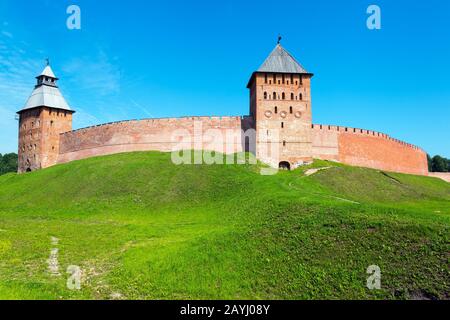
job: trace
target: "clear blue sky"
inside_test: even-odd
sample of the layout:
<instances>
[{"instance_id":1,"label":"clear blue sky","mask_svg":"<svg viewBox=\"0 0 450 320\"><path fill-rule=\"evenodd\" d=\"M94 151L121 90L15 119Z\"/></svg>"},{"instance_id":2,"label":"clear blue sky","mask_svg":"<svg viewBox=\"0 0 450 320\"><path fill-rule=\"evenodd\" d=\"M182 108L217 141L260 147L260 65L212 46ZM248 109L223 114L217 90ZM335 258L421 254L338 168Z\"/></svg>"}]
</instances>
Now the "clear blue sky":
<instances>
[{"instance_id":1,"label":"clear blue sky","mask_svg":"<svg viewBox=\"0 0 450 320\"><path fill-rule=\"evenodd\" d=\"M36 0L32 1L0 0L0 153L16 151L17 129L14 113L22 107L32 90L36 75L44 68L44 59L48 57L57 76L61 78L60 87L69 104L77 111L74 122L75 128L111 121L140 118L191 115L242 115L248 113L248 93L245 86L252 72L259 67L275 45L278 32L283 35L282 44L314 75L313 82L313 119L314 123L335 124L377 130L422 147L430 153L450 157L450 1L438 0L416 1L396 0L348 1L310 0L280 1L152 1ZM380 5L382 15L382 30L369 31L366 26L366 9L371 4ZM66 28L66 8L72 4L80 5L82 18L81 31Z\"/></svg>"}]
</instances>

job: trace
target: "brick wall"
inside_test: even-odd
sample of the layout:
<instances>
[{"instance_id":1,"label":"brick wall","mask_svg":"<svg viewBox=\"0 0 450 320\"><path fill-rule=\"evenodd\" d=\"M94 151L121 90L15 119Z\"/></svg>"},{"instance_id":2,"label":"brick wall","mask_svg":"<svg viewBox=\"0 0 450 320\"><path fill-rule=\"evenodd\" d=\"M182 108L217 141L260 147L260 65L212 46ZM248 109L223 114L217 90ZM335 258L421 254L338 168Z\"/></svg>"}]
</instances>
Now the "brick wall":
<instances>
[{"instance_id":1,"label":"brick wall","mask_svg":"<svg viewBox=\"0 0 450 320\"><path fill-rule=\"evenodd\" d=\"M339 161L339 132L337 129L338 127L334 126L312 125L312 149L313 157L325 160L334 160Z\"/></svg>"},{"instance_id":2,"label":"brick wall","mask_svg":"<svg viewBox=\"0 0 450 320\"><path fill-rule=\"evenodd\" d=\"M22 173L28 170L37 170L41 168L41 142L42 138L41 131L41 113L42 109L36 108L37 109L27 110L20 114L19 132L18 161L18 172Z\"/></svg>"},{"instance_id":3,"label":"brick wall","mask_svg":"<svg viewBox=\"0 0 450 320\"><path fill-rule=\"evenodd\" d=\"M42 153L41 157L42 163L42 168L46 168L55 165L57 162L60 151L59 152L60 141L59 141L61 133L72 130L72 112L48 108L44 108L41 113L42 135L42 141L41 145Z\"/></svg>"},{"instance_id":4,"label":"brick wall","mask_svg":"<svg viewBox=\"0 0 450 320\"><path fill-rule=\"evenodd\" d=\"M59 156L57 162L62 163L91 157L125 152L144 151L151 150L165 152L176 150L213 150L227 154L245 151L255 151L254 137L250 137L246 144L242 131L255 127L251 117L187 117L185 118L172 118L137 120L119 122L100 125L60 134ZM357 166L369 167L382 170L415 174L427 175L428 171L426 153L417 147L392 138L385 134L373 131L353 128L323 125L312 125L310 130L312 137L312 150L314 158L338 161L344 163ZM194 141L195 137L199 137L200 145Z\"/></svg>"},{"instance_id":5,"label":"brick wall","mask_svg":"<svg viewBox=\"0 0 450 320\"><path fill-rule=\"evenodd\" d=\"M258 73L252 79L250 90L251 94L250 103L250 113L255 116L258 142L257 147L257 158L278 168L279 162L289 162L293 168L299 163L312 160L311 153L311 123L312 119L311 106L311 75Z\"/></svg>"},{"instance_id":6,"label":"brick wall","mask_svg":"<svg viewBox=\"0 0 450 320\"><path fill-rule=\"evenodd\" d=\"M19 125L18 172L21 173L31 170L32 171L49 167L56 164L59 153L59 143L60 133L72 130L72 112L68 111L41 107L23 111L21 112Z\"/></svg>"},{"instance_id":7,"label":"brick wall","mask_svg":"<svg viewBox=\"0 0 450 320\"><path fill-rule=\"evenodd\" d=\"M368 130L344 127L323 125L313 125L313 153L315 158L330 160L336 160L351 165L366 167L389 171L423 175L428 175L428 167L426 153L421 149L415 146L390 137L388 135L374 131Z\"/></svg>"},{"instance_id":8,"label":"brick wall","mask_svg":"<svg viewBox=\"0 0 450 320\"><path fill-rule=\"evenodd\" d=\"M245 141L242 131L254 126L250 117L187 117L185 118L171 118L136 120L111 123L82 129L64 133L60 135L60 151L58 163L62 163L97 156L126 152L155 150L153 151L169 152L175 150L197 150L201 149L212 150L228 154L251 149L249 143L245 148Z\"/></svg>"}]
</instances>

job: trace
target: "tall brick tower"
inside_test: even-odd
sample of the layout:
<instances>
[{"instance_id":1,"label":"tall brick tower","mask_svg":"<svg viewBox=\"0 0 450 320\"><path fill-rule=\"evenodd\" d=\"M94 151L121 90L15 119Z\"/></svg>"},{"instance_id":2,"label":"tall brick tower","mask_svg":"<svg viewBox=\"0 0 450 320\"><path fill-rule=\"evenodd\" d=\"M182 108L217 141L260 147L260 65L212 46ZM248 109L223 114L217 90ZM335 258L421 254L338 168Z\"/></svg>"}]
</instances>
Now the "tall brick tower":
<instances>
[{"instance_id":1,"label":"tall brick tower","mask_svg":"<svg viewBox=\"0 0 450 320\"><path fill-rule=\"evenodd\" d=\"M43 168L56 164L59 151L59 134L65 132L72 130L72 115L74 112L69 106L62 95L57 85L58 78L54 74L48 63L41 74L36 77L37 83L31 95L23 108L18 113L20 117L19 122L19 127L18 172L20 173L37 170Z\"/></svg>"},{"instance_id":2,"label":"tall brick tower","mask_svg":"<svg viewBox=\"0 0 450 320\"><path fill-rule=\"evenodd\" d=\"M286 169L296 168L299 164L312 160L312 137L311 88L310 81L313 75L305 70L279 43L258 70L254 72L247 86L250 90L250 113L256 125L256 155L258 159L274 166Z\"/></svg>"}]
</instances>

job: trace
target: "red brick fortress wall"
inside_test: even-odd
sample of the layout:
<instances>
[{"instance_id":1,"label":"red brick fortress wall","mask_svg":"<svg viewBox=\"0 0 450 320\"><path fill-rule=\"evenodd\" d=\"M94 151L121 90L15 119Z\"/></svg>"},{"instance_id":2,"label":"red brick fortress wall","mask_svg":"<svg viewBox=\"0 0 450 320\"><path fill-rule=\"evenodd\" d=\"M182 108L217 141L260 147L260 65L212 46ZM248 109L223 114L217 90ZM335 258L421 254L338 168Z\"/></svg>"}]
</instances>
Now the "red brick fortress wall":
<instances>
[{"instance_id":1,"label":"red brick fortress wall","mask_svg":"<svg viewBox=\"0 0 450 320\"><path fill-rule=\"evenodd\" d=\"M423 175L428 175L428 168L426 152L416 146L404 142L393 138L385 134L369 130L335 126L321 125L312 125L313 139L313 157L316 158L330 160L335 160L346 164L396 172Z\"/></svg>"},{"instance_id":2,"label":"red brick fortress wall","mask_svg":"<svg viewBox=\"0 0 450 320\"><path fill-rule=\"evenodd\" d=\"M242 131L254 127L253 119L249 117L188 117L182 118L148 119L127 121L105 124L63 133L60 136L58 164L91 157L125 152L144 151L153 151L169 152L175 150L186 150L195 149L212 150L225 153L248 151L251 147L245 145ZM312 125L312 150L314 158L339 161L350 165L367 167L389 171L423 175L428 175L428 168L426 154L423 150L415 146L392 138L385 134L373 131L353 128L323 125ZM183 133L191 139L181 141L182 136L178 135L179 139L174 139L174 131ZM197 137L201 141L200 145L193 140ZM222 140L216 137L222 136Z\"/></svg>"},{"instance_id":3,"label":"red brick fortress wall","mask_svg":"<svg viewBox=\"0 0 450 320\"><path fill-rule=\"evenodd\" d=\"M170 152L174 150L197 150L201 149L218 151L224 153L233 153L245 151L245 147L243 143L242 129L252 128L253 124L251 118L245 117L187 117L183 118L174 118L152 119L125 121L100 125L77 130L64 133L60 135L60 151L58 163L63 163L98 156L125 152L144 151L153 151ZM174 139L174 132L178 132L179 139ZM201 144L193 142L201 140ZM218 137L223 136L222 140Z\"/></svg>"}]
</instances>

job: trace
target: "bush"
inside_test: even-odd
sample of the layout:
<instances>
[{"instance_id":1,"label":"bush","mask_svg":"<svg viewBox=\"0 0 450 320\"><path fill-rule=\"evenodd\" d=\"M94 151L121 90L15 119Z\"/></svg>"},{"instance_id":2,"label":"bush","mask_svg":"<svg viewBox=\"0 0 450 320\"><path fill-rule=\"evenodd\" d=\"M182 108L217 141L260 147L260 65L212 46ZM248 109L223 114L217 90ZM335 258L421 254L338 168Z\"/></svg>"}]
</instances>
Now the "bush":
<instances>
[{"instance_id":1,"label":"bush","mask_svg":"<svg viewBox=\"0 0 450 320\"><path fill-rule=\"evenodd\" d=\"M18 155L14 153L10 153L4 155L0 154L0 175L11 172L17 172L18 166Z\"/></svg>"}]
</instances>

